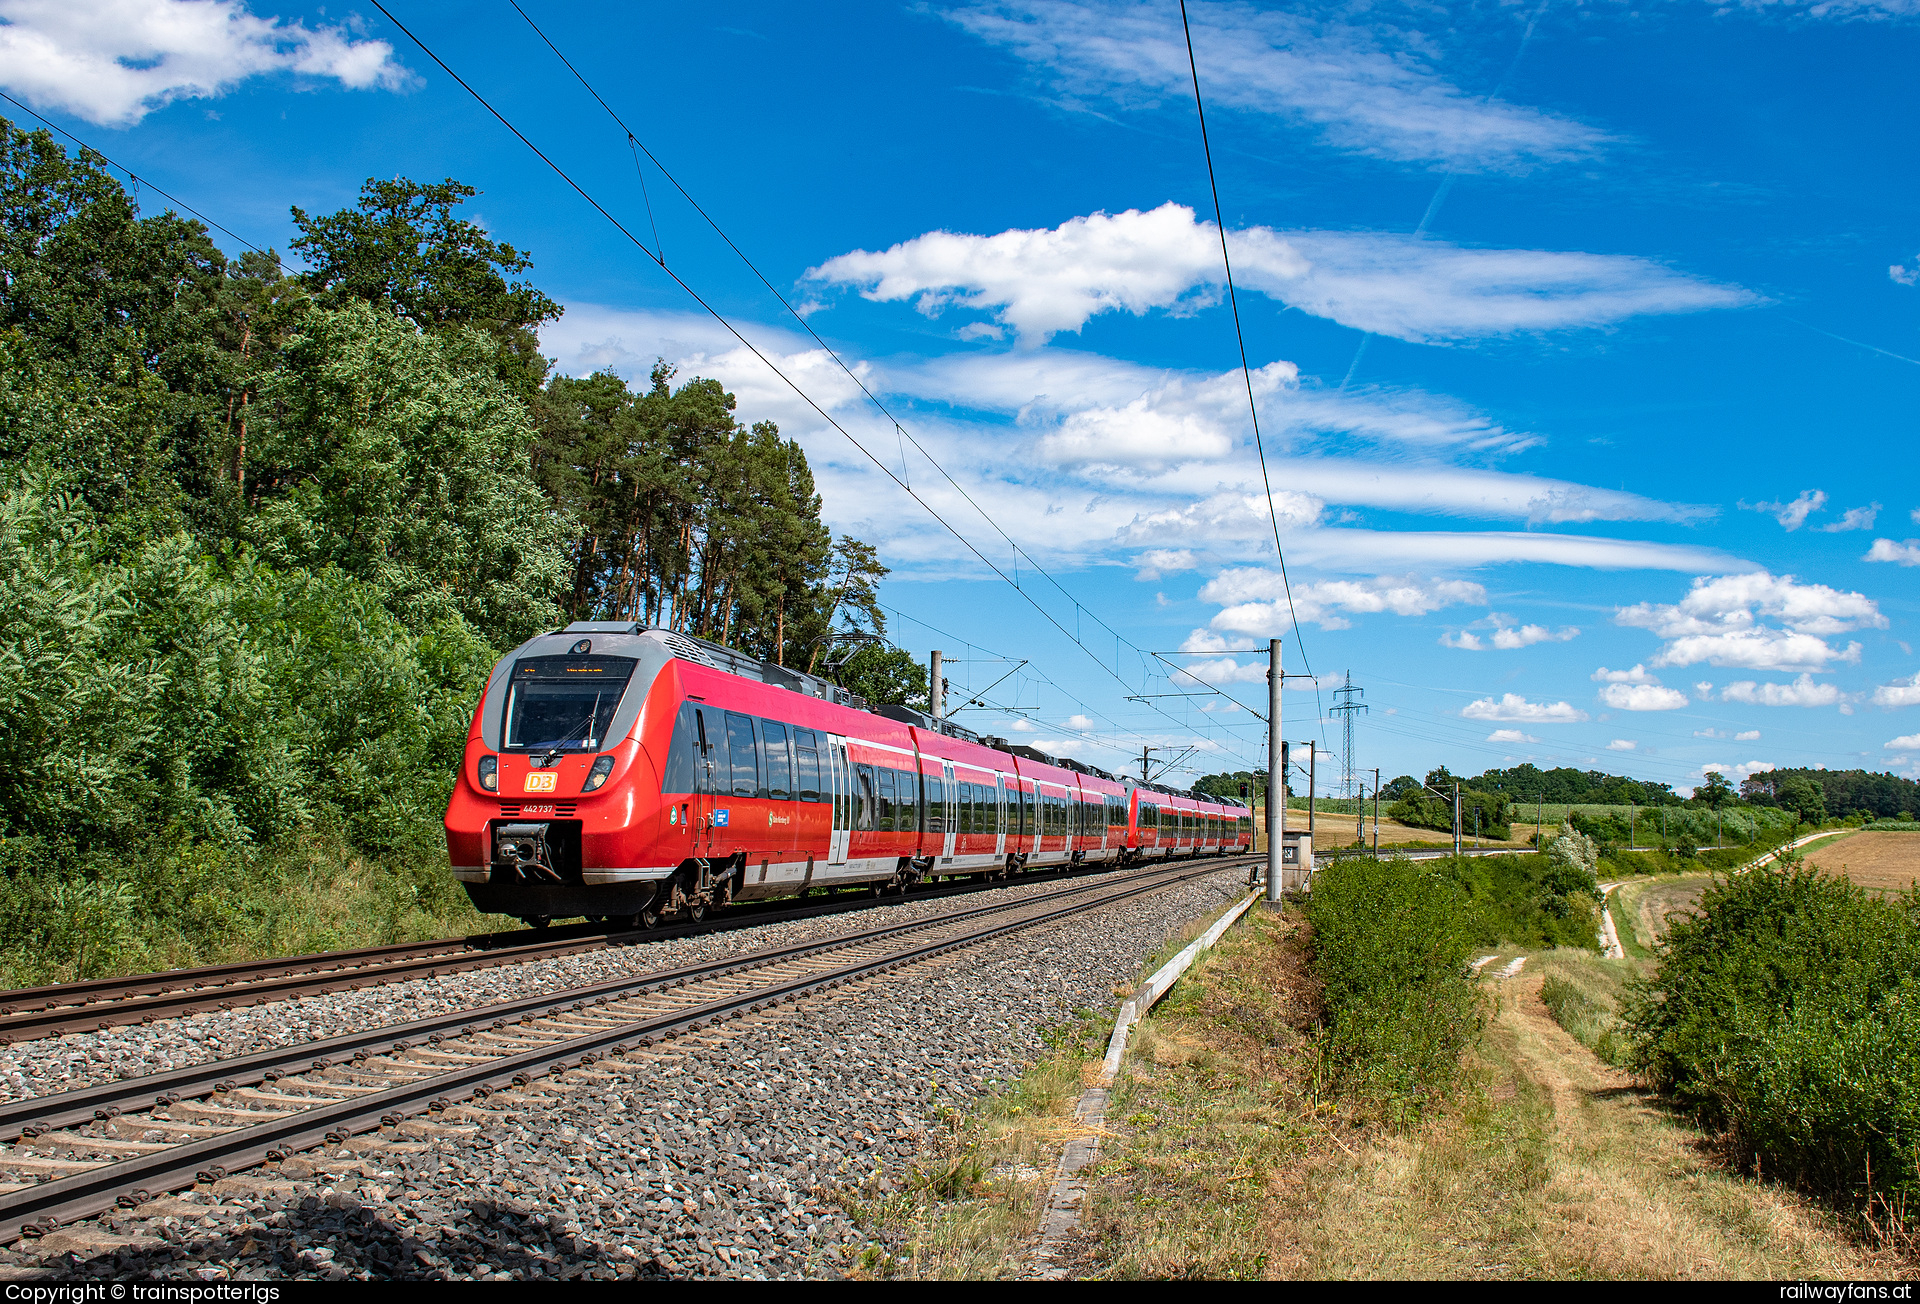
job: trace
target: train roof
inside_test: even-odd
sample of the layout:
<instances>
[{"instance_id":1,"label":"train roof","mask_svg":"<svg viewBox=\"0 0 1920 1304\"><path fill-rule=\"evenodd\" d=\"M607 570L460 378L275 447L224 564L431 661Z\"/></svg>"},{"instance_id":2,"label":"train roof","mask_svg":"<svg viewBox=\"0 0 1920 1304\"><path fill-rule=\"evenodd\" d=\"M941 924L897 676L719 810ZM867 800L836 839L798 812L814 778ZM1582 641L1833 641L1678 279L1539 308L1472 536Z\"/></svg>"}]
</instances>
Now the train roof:
<instances>
[{"instance_id":1,"label":"train roof","mask_svg":"<svg viewBox=\"0 0 1920 1304\"><path fill-rule=\"evenodd\" d=\"M611 634L652 637L677 657L743 678L777 687L1046 764L1117 783L1199 801L1211 801L1227 805L1245 805L1233 798L1207 796L1150 782L1142 782L1069 758L1052 755L1027 745L1013 744L1001 736L984 735L916 708L897 705L878 705L823 677L778 665L711 641L674 630L628 621L575 621L556 634Z\"/></svg>"}]
</instances>

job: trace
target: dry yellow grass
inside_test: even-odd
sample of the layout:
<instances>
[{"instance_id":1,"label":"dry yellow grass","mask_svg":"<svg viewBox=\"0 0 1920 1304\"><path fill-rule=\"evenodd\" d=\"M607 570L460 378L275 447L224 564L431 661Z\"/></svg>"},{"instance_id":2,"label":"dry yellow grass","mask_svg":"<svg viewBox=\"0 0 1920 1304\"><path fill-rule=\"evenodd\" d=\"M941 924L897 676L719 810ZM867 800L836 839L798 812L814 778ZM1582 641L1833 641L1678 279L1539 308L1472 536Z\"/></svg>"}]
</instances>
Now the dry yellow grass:
<instances>
[{"instance_id":1,"label":"dry yellow grass","mask_svg":"<svg viewBox=\"0 0 1920 1304\"><path fill-rule=\"evenodd\" d=\"M1621 1072L1602 1063L1556 1024L1538 998L1540 976L1524 973L1503 985L1500 1006L1476 1065L1477 1086L1452 1113L1407 1136L1379 1136L1355 1160L1321 1178L1322 1198L1309 1227L1310 1275L1335 1278L1783 1278L1875 1275L1882 1267L1843 1236L1833 1216L1778 1189L1726 1172L1695 1132L1671 1120Z\"/></svg>"},{"instance_id":2,"label":"dry yellow grass","mask_svg":"<svg viewBox=\"0 0 1920 1304\"><path fill-rule=\"evenodd\" d=\"M1903 891L1920 879L1920 832L1863 830L1815 848L1807 857L1810 862L1827 871L1844 875L1861 887L1886 891Z\"/></svg>"}]
</instances>

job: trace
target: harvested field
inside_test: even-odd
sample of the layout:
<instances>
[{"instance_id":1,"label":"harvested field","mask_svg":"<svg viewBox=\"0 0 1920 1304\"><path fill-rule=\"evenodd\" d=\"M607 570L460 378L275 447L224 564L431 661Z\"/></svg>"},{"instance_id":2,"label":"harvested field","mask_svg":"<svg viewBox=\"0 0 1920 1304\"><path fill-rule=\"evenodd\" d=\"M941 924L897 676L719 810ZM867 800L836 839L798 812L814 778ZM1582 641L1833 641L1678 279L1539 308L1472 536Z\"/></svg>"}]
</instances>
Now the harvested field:
<instances>
[{"instance_id":1,"label":"harvested field","mask_svg":"<svg viewBox=\"0 0 1920 1304\"><path fill-rule=\"evenodd\" d=\"M1670 926L1670 920L1689 916L1697 911L1702 895L1713 880L1710 875L1696 874L1641 883L1628 882L1617 890L1623 911L1616 911L1616 920L1625 914L1640 945L1649 950L1664 938Z\"/></svg>"},{"instance_id":2,"label":"harvested field","mask_svg":"<svg viewBox=\"0 0 1920 1304\"><path fill-rule=\"evenodd\" d=\"M1891 892L1903 891L1920 879L1920 831L1861 831L1819 846L1807 857L1810 862L1824 870L1844 875L1863 888Z\"/></svg>"}]
</instances>

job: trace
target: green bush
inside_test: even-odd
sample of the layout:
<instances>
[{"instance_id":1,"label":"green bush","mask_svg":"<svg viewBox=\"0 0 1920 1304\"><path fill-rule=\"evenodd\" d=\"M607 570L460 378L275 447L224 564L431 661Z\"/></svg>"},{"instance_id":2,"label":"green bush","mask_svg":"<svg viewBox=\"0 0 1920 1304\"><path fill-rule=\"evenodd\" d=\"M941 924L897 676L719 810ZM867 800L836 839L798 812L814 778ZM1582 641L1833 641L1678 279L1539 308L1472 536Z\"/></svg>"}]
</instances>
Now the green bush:
<instances>
[{"instance_id":1,"label":"green bush","mask_svg":"<svg viewBox=\"0 0 1920 1304\"><path fill-rule=\"evenodd\" d=\"M1869 1179L1882 1191L1920 1192L1920 894L1885 900L1788 857L1784 863L1719 882L1704 895L1699 914L1673 926L1658 971L1632 991L1625 1011L1633 1067L1702 1123L1725 1134L1764 1172L1831 1192L1863 1192Z\"/></svg>"},{"instance_id":2,"label":"green bush","mask_svg":"<svg viewBox=\"0 0 1920 1304\"><path fill-rule=\"evenodd\" d=\"M1357 860L1338 865L1317 878L1305 908L1313 930L1314 966L1324 985L1326 1063L1334 1078L1376 1099L1391 1117L1411 1119L1454 1082L1463 1048L1481 1031L1483 1015L1480 993L1464 974L1475 935L1474 909L1466 894L1449 876L1426 865L1397 857L1382 861Z\"/></svg>"},{"instance_id":3,"label":"green bush","mask_svg":"<svg viewBox=\"0 0 1920 1304\"><path fill-rule=\"evenodd\" d=\"M1596 946L1598 891L1592 874L1541 853L1517 853L1510 855L1448 858L1432 863L1461 889L1471 906L1473 938L1479 945L1492 946L1503 943L1528 947L1566 946L1591 949Z\"/></svg>"}]
</instances>

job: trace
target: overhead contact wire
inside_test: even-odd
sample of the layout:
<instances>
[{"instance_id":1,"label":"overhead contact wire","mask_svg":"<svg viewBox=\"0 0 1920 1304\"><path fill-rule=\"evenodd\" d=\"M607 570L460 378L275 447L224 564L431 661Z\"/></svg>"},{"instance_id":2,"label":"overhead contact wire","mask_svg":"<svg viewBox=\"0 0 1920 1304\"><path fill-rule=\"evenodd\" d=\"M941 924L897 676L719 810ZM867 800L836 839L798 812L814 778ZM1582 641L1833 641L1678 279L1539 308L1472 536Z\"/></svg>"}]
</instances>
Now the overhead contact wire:
<instances>
[{"instance_id":1,"label":"overhead contact wire","mask_svg":"<svg viewBox=\"0 0 1920 1304\"><path fill-rule=\"evenodd\" d=\"M1132 687L1072 634L1048 611L912 489L878 457L848 431L742 333L671 268L648 252L644 243L611 214L562 167L539 148L474 87L470 85L379 0L371 2L390 22L620 233L645 254L691 298L730 333L827 423L844 437L997 576L1017 590L1046 621L1079 646L1095 663L1124 687ZM1161 710L1153 708L1177 728L1193 728Z\"/></svg>"}]
</instances>

